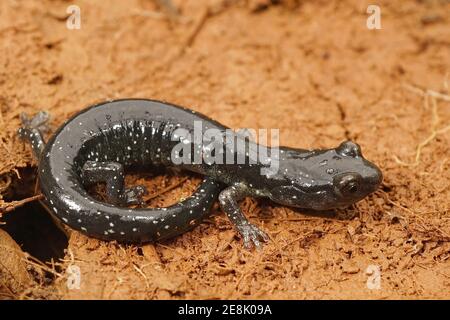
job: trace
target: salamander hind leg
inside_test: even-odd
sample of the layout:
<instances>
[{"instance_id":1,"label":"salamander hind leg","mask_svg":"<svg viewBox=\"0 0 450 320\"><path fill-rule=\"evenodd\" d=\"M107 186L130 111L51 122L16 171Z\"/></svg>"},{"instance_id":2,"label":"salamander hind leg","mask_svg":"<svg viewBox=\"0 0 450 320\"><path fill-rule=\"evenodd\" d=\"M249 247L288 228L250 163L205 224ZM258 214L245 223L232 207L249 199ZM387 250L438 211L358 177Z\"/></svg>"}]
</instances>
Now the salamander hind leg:
<instances>
[{"instance_id":1,"label":"salamander hind leg","mask_svg":"<svg viewBox=\"0 0 450 320\"><path fill-rule=\"evenodd\" d=\"M101 182L106 182L106 193L108 201L113 204L120 205L141 204L143 203L142 196L148 192L144 186L135 186L131 188L124 188L124 172L123 165L116 162L105 162L87 161L83 166L81 176L84 185L88 185Z\"/></svg>"},{"instance_id":2,"label":"salamander hind leg","mask_svg":"<svg viewBox=\"0 0 450 320\"><path fill-rule=\"evenodd\" d=\"M34 154L38 159L44 148L45 144L43 137L43 133L48 131L49 129L47 125L50 117L48 113L44 111L40 111L30 119L25 113L21 113L20 118L21 116L22 127L19 128L18 133L19 137L28 141L31 145Z\"/></svg>"},{"instance_id":3,"label":"salamander hind leg","mask_svg":"<svg viewBox=\"0 0 450 320\"><path fill-rule=\"evenodd\" d=\"M222 191L219 196L219 201L222 208L225 213L242 237L244 242L244 246L249 250L253 244L258 250L262 247L260 240L267 242L269 238L266 233L265 233L256 226L250 223L242 212L239 206L238 201L245 197L246 195L245 187L239 184L237 184Z\"/></svg>"}]
</instances>

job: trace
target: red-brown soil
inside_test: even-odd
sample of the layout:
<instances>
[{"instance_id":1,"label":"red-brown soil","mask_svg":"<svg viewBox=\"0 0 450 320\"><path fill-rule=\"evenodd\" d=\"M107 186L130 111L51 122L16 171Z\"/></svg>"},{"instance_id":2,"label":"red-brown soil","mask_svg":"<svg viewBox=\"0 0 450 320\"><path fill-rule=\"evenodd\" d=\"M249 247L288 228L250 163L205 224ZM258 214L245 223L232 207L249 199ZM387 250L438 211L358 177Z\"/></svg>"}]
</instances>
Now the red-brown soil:
<instances>
[{"instance_id":1,"label":"red-brown soil","mask_svg":"<svg viewBox=\"0 0 450 320\"><path fill-rule=\"evenodd\" d=\"M1 0L0 6L0 216L3 223L0 232L0 298L17 299L136 299L231 298L324 299L385 299L450 298L450 2L445 0L399 1L376 1L381 8L382 30L369 30L366 25L368 1L285 1L273 6L267 1L178 0L173 2L180 11L180 19L169 19L167 12L150 0L56 1L27 1ZM250 220L265 230L272 239L261 251L247 251L220 209L193 231L165 243L134 246L103 242L69 231L67 243L50 222L41 228L40 221L48 219L35 201L19 207L17 202L40 192L34 188L36 161L32 159L30 148L16 138L20 112L33 113L44 108L53 115L51 125L54 129L73 113L95 102L128 96L165 100L195 109L233 128L280 128L281 144L304 148L330 148L349 138L361 144L364 155L383 169L384 181L381 189L351 208L330 214L318 216L247 198L242 206ZM192 191L197 180L190 175L170 174L138 177L155 196L150 205L164 205L175 202ZM66 7L76 3L81 9L81 30L66 29ZM381 288L372 290L367 287L369 265L381 270ZM80 289L68 289L67 282L73 264L81 271ZM43 251L50 252L43 261L37 259ZM37 225L39 230L25 231Z\"/></svg>"}]
</instances>

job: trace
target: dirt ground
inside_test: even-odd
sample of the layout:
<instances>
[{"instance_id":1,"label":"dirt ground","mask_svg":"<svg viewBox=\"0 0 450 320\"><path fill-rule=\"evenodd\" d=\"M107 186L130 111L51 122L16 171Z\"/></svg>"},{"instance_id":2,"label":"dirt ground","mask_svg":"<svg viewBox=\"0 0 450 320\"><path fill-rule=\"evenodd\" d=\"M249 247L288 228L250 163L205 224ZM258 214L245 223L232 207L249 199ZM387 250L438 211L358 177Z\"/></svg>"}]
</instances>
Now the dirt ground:
<instances>
[{"instance_id":1,"label":"dirt ground","mask_svg":"<svg viewBox=\"0 0 450 320\"><path fill-rule=\"evenodd\" d=\"M262 299L385 299L450 298L450 2L445 0L389 1L283 1L274 5L265 0L239 1L173 0L178 14L151 0L43 1L1 0L0 5L0 260L0 298L11 299ZM91 104L108 99L138 97L166 100L197 110L233 128L280 128L281 144L304 148L330 148L347 139L359 142L365 156L383 169L384 181L380 190L349 209L316 215L275 205L266 201L247 199L241 205L252 222L262 227L272 239L261 251L247 251L220 209L194 230L166 243L133 246L100 241L69 230L65 233L56 227L33 196L40 194L35 185L36 162L31 157L30 148L15 137L21 111L31 114L42 109L51 112L53 130L73 113ZM169 173L127 177L130 185L137 179L149 187L152 207L172 204L193 191L198 179L187 173L181 176ZM377 4L381 9L381 30L369 30L366 25L368 4ZM81 30L66 28L67 6L77 4L81 10Z\"/></svg>"}]
</instances>

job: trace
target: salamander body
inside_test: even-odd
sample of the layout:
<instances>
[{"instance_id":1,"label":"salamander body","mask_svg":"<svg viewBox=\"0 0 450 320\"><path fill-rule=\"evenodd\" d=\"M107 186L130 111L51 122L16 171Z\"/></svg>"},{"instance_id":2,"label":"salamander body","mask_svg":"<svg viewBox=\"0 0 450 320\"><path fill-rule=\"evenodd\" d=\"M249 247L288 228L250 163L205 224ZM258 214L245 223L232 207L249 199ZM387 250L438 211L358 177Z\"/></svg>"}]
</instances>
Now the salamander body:
<instances>
[{"instance_id":1,"label":"salamander body","mask_svg":"<svg viewBox=\"0 0 450 320\"><path fill-rule=\"evenodd\" d=\"M307 150L284 147L264 149L269 161L259 161L258 154L261 146L245 137L233 136L234 147L226 142L229 134L228 128L215 121L188 109L159 101L138 99L107 101L90 107L71 117L56 131L46 144L41 135L49 115L41 111L32 119L22 116L23 127L19 131L20 136L30 142L37 158L40 188L45 197L44 203L56 217L72 228L96 238L124 242L137 242L156 241L176 236L196 226L210 211L212 205L218 198L222 208L243 238L245 246L260 246L260 240L267 241L267 235L253 224L249 223L239 207L238 201L246 196L266 197L279 204L296 207L322 210L351 205L376 190L382 181L381 171L373 164L364 158L358 145L350 141L344 142L336 148L323 150ZM150 166L177 167L205 175L204 179L193 195L174 205L166 208L127 208L128 204L139 204L145 189L139 185L128 189L124 188L124 173L127 168L145 168ZM86 186L101 182L106 183L108 203L95 200L86 190ZM220 143L214 140L215 151L211 153L211 144L195 142L198 127L203 135L212 132L224 140ZM218 152L231 155L229 162L211 161L212 157L217 160ZM235 145L244 146L239 151ZM274 168L273 161L278 162Z\"/></svg>"}]
</instances>

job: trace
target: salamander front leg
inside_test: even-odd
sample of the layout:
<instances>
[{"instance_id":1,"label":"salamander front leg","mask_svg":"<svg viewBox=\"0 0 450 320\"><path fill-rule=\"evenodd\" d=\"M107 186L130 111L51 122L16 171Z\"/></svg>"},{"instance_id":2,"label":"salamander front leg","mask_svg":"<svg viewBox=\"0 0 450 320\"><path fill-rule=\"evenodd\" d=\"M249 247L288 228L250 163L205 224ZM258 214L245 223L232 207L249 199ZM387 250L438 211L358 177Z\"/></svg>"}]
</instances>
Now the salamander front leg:
<instances>
[{"instance_id":1,"label":"salamander front leg","mask_svg":"<svg viewBox=\"0 0 450 320\"><path fill-rule=\"evenodd\" d=\"M246 187L240 184L238 184L227 188L220 193L219 200L221 207L243 238L244 245L247 249L251 248L252 244L259 249L261 248L260 240L267 242L269 239L267 235L256 226L250 223L242 212L239 206L238 201L245 197L246 193Z\"/></svg>"},{"instance_id":2,"label":"salamander front leg","mask_svg":"<svg viewBox=\"0 0 450 320\"><path fill-rule=\"evenodd\" d=\"M48 131L47 123L50 118L48 112L40 111L34 116L30 119L25 113L21 113L20 118L21 116L22 127L18 129L18 134L21 139L27 140L31 144L33 152L36 158L39 159L45 145L43 138L43 132Z\"/></svg>"},{"instance_id":3,"label":"salamander front leg","mask_svg":"<svg viewBox=\"0 0 450 320\"><path fill-rule=\"evenodd\" d=\"M102 182L106 182L106 194L109 202L118 205L141 204L143 203L142 197L147 191L144 186L133 186L135 187L125 189L124 184L124 170L122 164L115 162L103 162L87 161L83 166L81 175L82 175L83 184L86 185Z\"/></svg>"}]
</instances>

